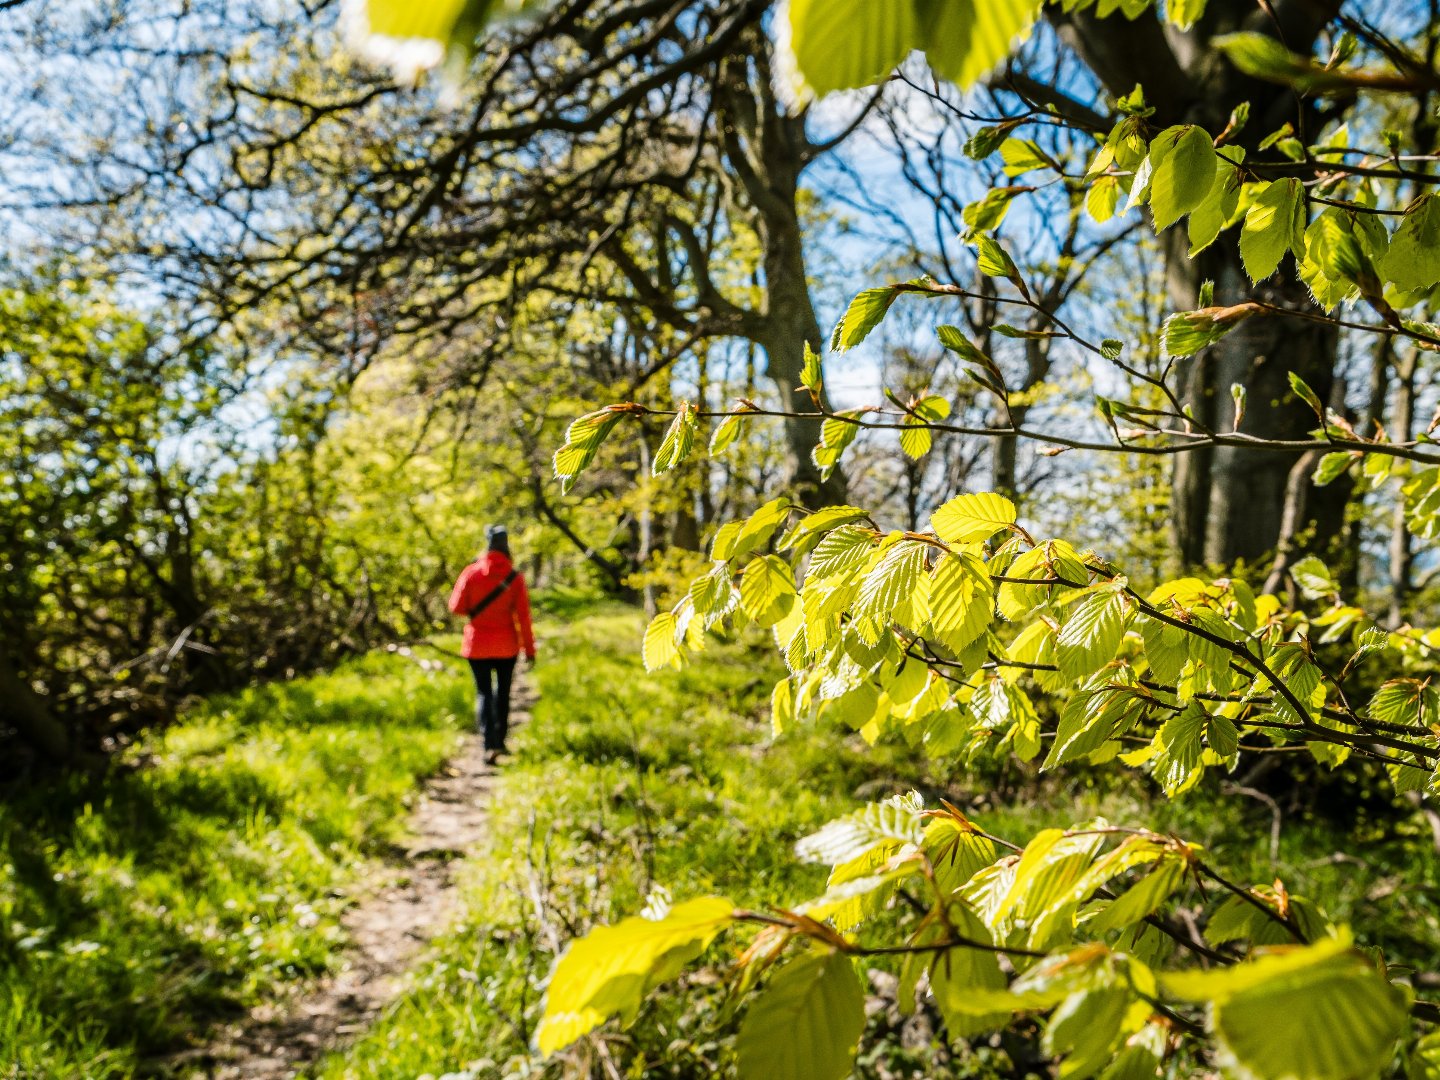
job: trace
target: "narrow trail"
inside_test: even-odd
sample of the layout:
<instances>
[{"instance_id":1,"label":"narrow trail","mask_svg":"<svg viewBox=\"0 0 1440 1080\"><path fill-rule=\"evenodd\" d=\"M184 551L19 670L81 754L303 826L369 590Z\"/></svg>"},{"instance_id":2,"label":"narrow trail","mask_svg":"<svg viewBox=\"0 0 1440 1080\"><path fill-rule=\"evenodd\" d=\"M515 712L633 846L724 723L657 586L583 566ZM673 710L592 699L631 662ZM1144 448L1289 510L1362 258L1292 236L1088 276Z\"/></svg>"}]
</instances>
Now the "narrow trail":
<instances>
[{"instance_id":1,"label":"narrow trail","mask_svg":"<svg viewBox=\"0 0 1440 1080\"><path fill-rule=\"evenodd\" d=\"M341 968L281 1002L258 1006L243 1020L219 1032L208 1045L170 1060L174 1073L195 1080L289 1080L326 1053L357 1039L404 989L405 976L431 939L446 928L458 904L454 867L484 835L496 767L485 765L483 745L477 734L467 732L456 755L422 786L421 798L409 818L407 837L359 901L341 917L350 944ZM512 729L527 722L535 694L527 681L518 681L512 705Z\"/></svg>"}]
</instances>

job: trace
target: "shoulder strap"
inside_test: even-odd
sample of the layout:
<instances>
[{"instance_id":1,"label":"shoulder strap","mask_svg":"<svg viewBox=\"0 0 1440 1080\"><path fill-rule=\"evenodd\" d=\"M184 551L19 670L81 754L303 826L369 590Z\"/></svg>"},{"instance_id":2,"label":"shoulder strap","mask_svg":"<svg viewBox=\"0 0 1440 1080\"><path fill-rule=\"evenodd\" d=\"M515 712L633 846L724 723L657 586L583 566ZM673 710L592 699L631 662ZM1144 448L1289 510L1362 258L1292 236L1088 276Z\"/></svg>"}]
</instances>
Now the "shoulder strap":
<instances>
[{"instance_id":1,"label":"shoulder strap","mask_svg":"<svg viewBox=\"0 0 1440 1080\"><path fill-rule=\"evenodd\" d=\"M494 588L473 607L468 613L467 618L472 620L486 609L507 590L518 576L518 570L512 569L500 584Z\"/></svg>"}]
</instances>

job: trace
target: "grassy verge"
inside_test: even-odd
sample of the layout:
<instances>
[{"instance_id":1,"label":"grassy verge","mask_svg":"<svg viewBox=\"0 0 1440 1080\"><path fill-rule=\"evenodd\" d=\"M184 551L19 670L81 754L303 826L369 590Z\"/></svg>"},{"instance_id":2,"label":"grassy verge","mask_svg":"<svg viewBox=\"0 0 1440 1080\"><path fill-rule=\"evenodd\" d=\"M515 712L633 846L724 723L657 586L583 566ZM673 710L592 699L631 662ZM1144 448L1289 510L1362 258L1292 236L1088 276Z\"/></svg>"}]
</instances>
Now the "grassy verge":
<instances>
[{"instance_id":1,"label":"grassy verge","mask_svg":"<svg viewBox=\"0 0 1440 1080\"><path fill-rule=\"evenodd\" d=\"M325 675L251 690L194 708L175 726L133 748L104 779L77 777L10 795L0 807L0 1054L0 1077L118 1079L141 1073L145 1059L198 1036L210 1019L238 1011L289 981L325 969L342 943L337 922L346 887L377 848L395 835L418 777L435 769L452 748L468 694L451 672L431 673L397 656L374 656Z\"/></svg>"}]
</instances>

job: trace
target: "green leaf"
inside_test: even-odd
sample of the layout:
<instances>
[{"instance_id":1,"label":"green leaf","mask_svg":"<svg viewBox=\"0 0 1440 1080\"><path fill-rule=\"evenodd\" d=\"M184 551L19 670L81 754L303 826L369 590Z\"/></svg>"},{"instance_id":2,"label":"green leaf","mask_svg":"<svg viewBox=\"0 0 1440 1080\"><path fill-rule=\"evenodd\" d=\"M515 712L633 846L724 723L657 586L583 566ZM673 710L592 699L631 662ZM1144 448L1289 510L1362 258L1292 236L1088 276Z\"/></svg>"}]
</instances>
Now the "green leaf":
<instances>
[{"instance_id":1,"label":"green leaf","mask_svg":"<svg viewBox=\"0 0 1440 1080\"><path fill-rule=\"evenodd\" d=\"M578 475L590 464L603 441L624 415L622 411L612 408L605 408L582 416L573 421L567 430L565 444L555 453L553 463L554 475L561 482L562 492L568 493Z\"/></svg>"},{"instance_id":2,"label":"green leaf","mask_svg":"<svg viewBox=\"0 0 1440 1080\"><path fill-rule=\"evenodd\" d=\"M1304 89L1346 85L1343 77L1332 74L1306 58L1293 53L1275 38L1257 32L1243 32L1216 36L1211 42L1211 46L1220 49L1236 67L1246 74Z\"/></svg>"},{"instance_id":3,"label":"green leaf","mask_svg":"<svg viewBox=\"0 0 1440 1080\"><path fill-rule=\"evenodd\" d=\"M1111 1057L1115 1043L1139 1026L1139 1022L1125 1023L1133 1001L1130 989L1122 984L1075 992L1067 996L1054 1011L1047 1025L1041 1046L1048 1055L1065 1057L1056 1073L1059 1078L1090 1077Z\"/></svg>"},{"instance_id":4,"label":"green leaf","mask_svg":"<svg viewBox=\"0 0 1440 1080\"><path fill-rule=\"evenodd\" d=\"M876 5L862 0L792 0L789 6L790 42L797 68L817 95L866 85L880 80L921 42L921 26L915 4Z\"/></svg>"},{"instance_id":5,"label":"green leaf","mask_svg":"<svg viewBox=\"0 0 1440 1080\"><path fill-rule=\"evenodd\" d=\"M1012 177L1037 169L1054 167L1054 161L1032 140L1017 138L1008 138L1000 147L1005 173Z\"/></svg>"},{"instance_id":6,"label":"green leaf","mask_svg":"<svg viewBox=\"0 0 1440 1080\"><path fill-rule=\"evenodd\" d=\"M930 622L935 637L951 651L959 652L983 635L992 620L994 607L993 585L983 563L974 556L966 554L947 554L938 561L933 569L930 593Z\"/></svg>"},{"instance_id":7,"label":"green leaf","mask_svg":"<svg viewBox=\"0 0 1440 1080\"><path fill-rule=\"evenodd\" d=\"M1220 340L1243 321L1261 310L1251 302L1229 307L1206 307L1194 311L1173 313L1164 321L1163 342L1166 354L1175 357L1187 357Z\"/></svg>"},{"instance_id":8,"label":"green leaf","mask_svg":"<svg viewBox=\"0 0 1440 1080\"><path fill-rule=\"evenodd\" d=\"M1121 194L1118 177L1105 175L1092 182L1086 194L1085 207L1088 214L1098 223L1102 224L1114 218Z\"/></svg>"},{"instance_id":9,"label":"green leaf","mask_svg":"<svg viewBox=\"0 0 1440 1080\"><path fill-rule=\"evenodd\" d=\"M949 416L951 407L946 399L937 395L930 395L915 403L905 418L900 435L901 450L912 459L918 459L930 450L933 439L932 431L928 425L939 423Z\"/></svg>"},{"instance_id":10,"label":"green leaf","mask_svg":"<svg viewBox=\"0 0 1440 1080\"><path fill-rule=\"evenodd\" d=\"M1402 290L1428 289L1440 282L1440 201L1434 193L1427 193L1416 200L1406 212L1399 227L1391 239L1388 253L1381 262L1380 268L1385 277Z\"/></svg>"},{"instance_id":11,"label":"green leaf","mask_svg":"<svg viewBox=\"0 0 1440 1080\"><path fill-rule=\"evenodd\" d=\"M1207 0L1168 0L1166 7L1166 16L1168 21L1184 32L1188 30L1204 15Z\"/></svg>"},{"instance_id":12,"label":"green leaf","mask_svg":"<svg viewBox=\"0 0 1440 1080\"><path fill-rule=\"evenodd\" d=\"M921 40L931 66L937 74L967 88L987 75L1007 56L1016 43L1028 33L1040 9L1041 0L948 0L944 3L919 5L923 22ZM871 4L888 12L890 4Z\"/></svg>"},{"instance_id":13,"label":"green leaf","mask_svg":"<svg viewBox=\"0 0 1440 1080\"><path fill-rule=\"evenodd\" d=\"M1180 677L1181 672L1189 659L1188 640L1190 636L1184 630L1145 616L1139 624L1145 645L1146 657L1155 679L1163 684L1174 685Z\"/></svg>"},{"instance_id":14,"label":"green leaf","mask_svg":"<svg viewBox=\"0 0 1440 1080\"><path fill-rule=\"evenodd\" d=\"M1266 184L1260 188L1245 218L1241 233L1240 248L1243 265L1252 281L1257 282L1270 276L1276 269L1287 250L1295 250L1297 256L1303 255L1303 236L1305 227L1304 190L1298 179L1288 178Z\"/></svg>"},{"instance_id":15,"label":"green leaf","mask_svg":"<svg viewBox=\"0 0 1440 1080\"><path fill-rule=\"evenodd\" d=\"M1366 715L1383 722L1417 728L1429 728L1440 724L1440 692L1428 683L1412 678L1387 680L1374 694L1366 708Z\"/></svg>"},{"instance_id":16,"label":"green leaf","mask_svg":"<svg viewBox=\"0 0 1440 1080\"><path fill-rule=\"evenodd\" d=\"M1208 1025L1223 1051L1245 1075L1277 1080L1334 1080L1377 1075L1387 1069L1395 1043L1407 1026L1406 996L1384 978L1367 957L1353 950L1348 932L1309 946L1279 950L1253 961L1218 969L1162 975L1163 986L1175 997L1210 1004Z\"/></svg>"},{"instance_id":17,"label":"green leaf","mask_svg":"<svg viewBox=\"0 0 1440 1080\"><path fill-rule=\"evenodd\" d=\"M536 1045L543 1055L554 1053L613 1016L632 1020L648 989L675 976L687 964L701 954L730 920L735 905L722 897L707 897L678 904L660 919L630 917L613 926L602 926L569 944L557 962L546 991L543 1014L536 1031Z\"/></svg>"},{"instance_id":18,"label":"green leaf","mask_svg":"<svg viewBox=\"0 0 1440 1080\"><path fill-rule=\"evenodd\" d=\"M1359 452L1333 452L1325 454L1317 465L1312 475L1312 482L1317 486L1322 487L1328 485L1348 470L1350 466L1364 456Z\"/></svg>"},{"instance_id":19,"label":"green leaf","mask_svg":"<svg viewBox=\"0 0 1440 1080\"><path fill-rule=\"evenodd\" d=\"M871 619L883 627L893 620L913 629L914 602L925 573L925 545L913 542L900 542L891 547L864 579L851 610L852 615L858 619Z\"/></svg>"},{"instance_id":20,"label":"green leaf","mask_svg":"<svg viewBox=\"0 0 1440 1080\"><path fill-rule=\"evenodd\" d=\"M1057 635L1057 653L1062 675L1073 681L1082 680L1114 659L1124 634L1126 609L1123 595L1113 591L1091 594L1071 614Z\"/></svg>"},{"instance_id":21,"label":"green leaf","mask_svg":"<svg viewBox=\"0 0 1440 1080\"><path fill-rule=\"evenodd\" d=\"M823 508L803 516L784 536L776 545L778 551L787 551L801 547L805 541L824 534L842 526L866 519L868 515L866 511L852 506L841 505Z\"/></svg>"},{"instance_id":22,"label":"green leaf","mask_svg":"<svg viewBox=\"0 0 1440 1080\"><path fill-rule=\"evenodd\" d=\"M831 349L835 352L843 352L861 343L883 320L888 310L900 293L887 285L865 290L856 295L834 329L831 339Z\"/></svg>"},{"instance_id":23,"label":"green leaf","mask_svg":"<svg viewBox=\"0 0 1440 1080\"><path fill-rule=\"evenodd\" d=\"M788 677L778 681L773 688L771 698L771 721L772 737L776 738L795 725L795 711L794 688L792 681Z\"/></svg>"},{"instance_id":24,"label":"green leaf","mask_svg":"<svg viewBox=\"0 0 1440 1080\"><path fill-rule=\"evenodd\" d=\"M709 453L713 457L722 455L736 442L743 433L743 427L747 413L732 413L724 418L714 430L709 445Z\"/></svg>"},{"instance_id":25,"label":"green leaf","mask_svg":"<svg viewBox=\"0 0 1440 1080\"><path fill-rule=\"evenodd\" d=\"M1188 255L1192 259L1212 244L1223 229L1230 225L1237 212L1241 187L1238 169L1231 163L1218 157L1210 190L1191 212L1187 225L1187 233L1190 244ZM1243 160L1243 148L1226 147L1228 157Z\"/></svg>"},{"instance_id":26,"label":"green leaf","mask_svg":"<svg viewBox=\"0 0 1440 1080\"><path fill-rule=\"evenodd\" d=\"M801 377L801 384L814 395L818 396L823 388L823 370L821 356L812 347L807 340L803 345L803 357Z\"/></svg>"},{"instance_id":27,"label":"green leaf","mask_svg":"<svg viewBox=\"0 0 1440 1080\"><path fill-rule=\"evenodd\" d=\"M736 533L730 549L723 555L716 553L715 559L737 558L758 549L768 542L780 525L789 515L792 505L788 499L782 496L765 503L750 516ZM717 536L717 550L720 544Z\"/></svg>"},{"instance_id":28,"label":"green leaf","mask_svg":"<svg viewBox=\"0 0 1440 1080\"><path fill-rule=\"evenodd\" d=\"M849 1072L865 1020L864 993L850 958L835 950L815 947L779 968L751 1004L736 1039L737 1075L743 1080L838 1080Z\"/></svg>"},{"instance_id":29,"label":"green leaf","mask_svg":"<svg viewBox=\"0 0 1440 1080\"><path fill-rule=\"evenodd\" d=\"M1304 596L1308 599L1320 599L1332 596L1338 591L1328 568L1319 558L1313 555L1308 555L1289 566L1289 573Z\"/></svg>"},{"instance_id":30,"label":"green leaf","mask_svg":"<svg viewBox=\"0 0 1440 1080\"><path fill-rule=\"evenodd\" d=\"M773 626L787 615L795 602L797 595L790 566L776 555L766 555L750 561L742 574L740 586L740 607L762 628Z\"/></svg>"},{"instance_id":31,"label":"green leaf","mask_svg":"<svg viewBox=\"0 0 1440 1080\"><path fill-rule=\"evenodd\" d=\"M807 582L844 574L856 569L867 561L875 549L877 542L872 530L852 525L845 525L830 531L817 545L806 568Z\"/></svg>"},{"instance_id":32,"label":"green leaf","mask_svg":"<svg viewBox=\"0 0 1440 1080\"><path fill-rule=\"evenodd\" d=\"M1006 982L995 953L975 948L959 947L936 954L930 965L930 992L952 1040L969 1037L1003 1026L1010 1017L1008 1010L976 1014L968 1004L979 993L1004 991ZM986 942L992 939L988 929L965 905L958 903L947 906L947 912L958 933L968 940Z\"/></svg>"},{"instance_id":33,"label":"green leaf","mask_svg":"<svg viewBox=\"0 0 1440 1080\"><path fill-rule=\"evenodd\" d=\"M682 664L682 658L675 640L677 622L673 612L661 612L648 625L644 635L642 653L644 665L647 671L657 671L667 667L678 669Z\"/></svg>"},{"instance_id":34,"label":"green leaf","mask_svg":"<svg viewBox=\"0 0 1440 1080\"><path fill-rule=\"evenodd\" d=\"M1325 410L1320 398L1298 374L1293 371L1287 372L1289 383L1292 389L1312 410L1320 421L1324 423Z\"/></svg>"},{"instance_id":35,"label":"green leaf","mask_svg":"<svg viewBox=\"0 0 1440 1080\"><path fill-rule=\"evenodd\" d=\"M976 238L977 258L978 269L987 276L1008 278L1018 275L1018 270L1013 261L997 241L991 237L982 235Z\"/></svg>"},{"instance_id":36,"label":"green leaf","mask_svg":"<svg viewBox=\"0 0 1440 1080\"><path fill-rule=\"evenodd\" d=\"M694 407L687 403L682 403L670 425L664 438L652 461L652 476L659 476L681 464L689 455L694 445L697 423Z\"/></svg>"},{"instance_id":37,"label":"green leaf","mask_svg":"<svg viewBox=\"0 0 1440 1080\"><path fill-rule=\"evenodd\" d=\"M968 239L996 229L1003 221L1011 204L1016 197L1030 189L1023 187L1012 186L991 189L981 199L966 205L962 212L962 219L967 227L965 235Z\"/></svg>"},{"instance_id":38,"label":"green leaf","mask_svg":"<svg viewBox=\"0 0 1440 1080\"><path fill-rule=\"evenodd\" d=\"M838 866L855 862L881 847L891 851L906 845L914 846L920 844L925 825L923 817L924 803L918 793L912 792L905 795L896 795L829 822L819 830L796 843L795 852L803 860Z\"/></svg>"},{"instance_id":39,"label":"green leaf","mask_svg":"<svg viewBox=\"0 0 1440 1080\"><path fill-rule=\"evenodd\" d=\"M432 67L443 57L447 76L456 81L476 51L478 37L487 24L498 16L519 14L536 6L535 0L512 0L503 4L492 0L432 0L426 3L415 3L411 0L365 0L363 33L370 51L389 63L398 74L409 74L419 57L421 67ZM414 50L416 40L435 42L441 47L433 58Z\"/></svg>"},{"instance_id":40,"label":"green leaf","mask_svg":"<svg viewBox=\"0 0 1440 1080\"><path fill-rule=\"evenodd\" d=\"M931 518L931 526L939 538L948 544L981 543L1003 529L1008 529L1015 524L1017 513L1015 506L1008 498L993 492L958 495L936 509Z\"/></svg>"},{"instance_id":41,"label":"green leaf","mask_svg":"<svg viewBox=\"0 0 1440 1080\"><path fill-rule=\"evenodd\" d=\"M1164 130L1156 137L1155 144L1167 140L1171 143L1171 148L1154 168L1151 180L1150 203L1156 229L1163 230L1200 205L1212 189L1216 171L1216 156L1210 136L1204 129L1194 125L1185 125Z\"/></svg>"}]
</instances>

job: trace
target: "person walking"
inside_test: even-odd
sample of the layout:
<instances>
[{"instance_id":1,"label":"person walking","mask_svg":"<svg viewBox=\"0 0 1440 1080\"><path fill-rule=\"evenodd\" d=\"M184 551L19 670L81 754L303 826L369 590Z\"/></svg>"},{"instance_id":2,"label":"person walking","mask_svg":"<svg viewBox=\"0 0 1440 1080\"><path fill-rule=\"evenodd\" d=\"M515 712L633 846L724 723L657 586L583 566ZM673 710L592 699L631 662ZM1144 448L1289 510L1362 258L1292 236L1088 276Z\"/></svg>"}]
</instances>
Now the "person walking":
<instances>
[{"instance_id":1,"label":"person walking","mask_svg":"<svg viewBox=\"0 0 1440 1080\"><path fill-rule=\"evenodd\" d=\"M486 764L494 765L506 751L511 684L516 662L522 650L531 664L536 654L526 582L511 561L507 529L501 525L492 525L486 528L487 550L461 572L449 600L450 612L467 617L461 652L468 661L477 687L476 727L483 734Z\"/></svg>"}]
</instances>

